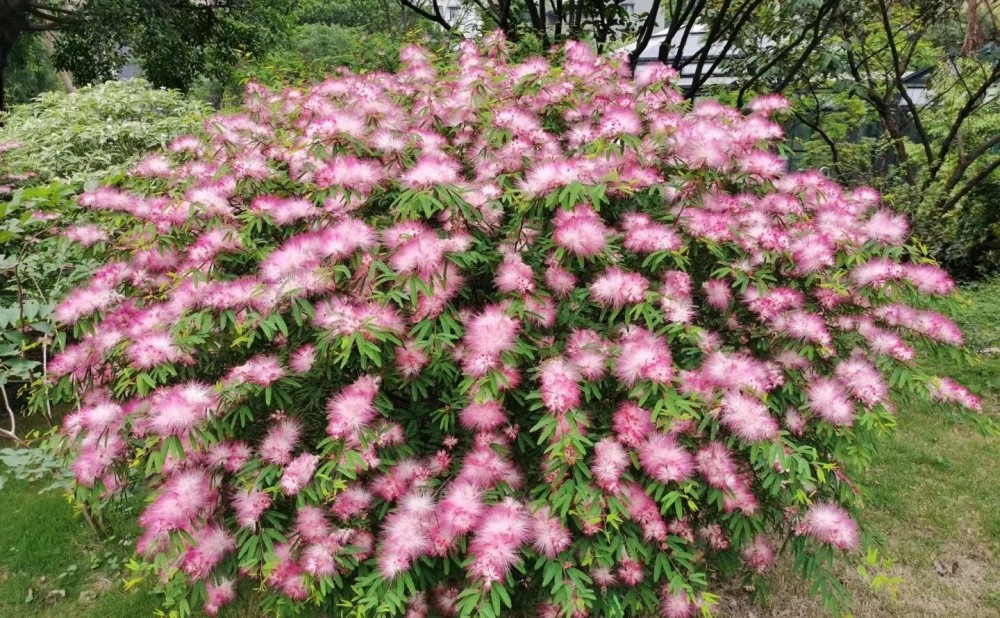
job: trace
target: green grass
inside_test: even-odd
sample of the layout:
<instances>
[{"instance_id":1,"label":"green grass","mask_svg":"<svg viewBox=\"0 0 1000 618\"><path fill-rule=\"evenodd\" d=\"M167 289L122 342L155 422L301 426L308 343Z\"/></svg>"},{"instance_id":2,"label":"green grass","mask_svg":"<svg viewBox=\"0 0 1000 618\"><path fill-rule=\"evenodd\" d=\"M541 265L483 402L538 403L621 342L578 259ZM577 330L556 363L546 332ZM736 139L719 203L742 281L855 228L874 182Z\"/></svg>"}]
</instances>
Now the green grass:
<instances>
[{"instance_id":1,"label":"green grass","mask_svg":"<svg viewBox=\"0 0 1000 618\"><path fill-rule=\"evenodd\" d=\"M876 465L866 474L865 530L881 544L880 557L888 560L872 571L889 579L891 583L875 591L870 582L845 566L843 576L854 597L854 615L866 618L899 617L1000 617L1000 475L997 470L1000 436L984 436L966 423L955 422L930 405L898 409L899 431L883 443ZM37 494L45 482L32 484L7 476L7 483L0 491L0 618L72 616L76 618L132 618L152 615L157 606L157 596L143 590L124 592L122 563L127 559L137 530L126 522L136 513L120 512L109 521L114 537L99 542L68 502L56 493ZM763 607L752 605L739 592L726 598L719 615L738 617L817 617L826 615L806 592L806 586L784 565L773 574L771 599ZM964 295L968 302L959 318L973 350L1000 347L1000 286L999 282L968 289ZM949 364L938 368L940 373L958 378L985 396L985 413L1000 421L1000 354L988 354L972 366ZM258 616L252 594L225 613L238 617ZM52 590L65 590L65 597L45 599Z\"/></svg>"}]
</instances>

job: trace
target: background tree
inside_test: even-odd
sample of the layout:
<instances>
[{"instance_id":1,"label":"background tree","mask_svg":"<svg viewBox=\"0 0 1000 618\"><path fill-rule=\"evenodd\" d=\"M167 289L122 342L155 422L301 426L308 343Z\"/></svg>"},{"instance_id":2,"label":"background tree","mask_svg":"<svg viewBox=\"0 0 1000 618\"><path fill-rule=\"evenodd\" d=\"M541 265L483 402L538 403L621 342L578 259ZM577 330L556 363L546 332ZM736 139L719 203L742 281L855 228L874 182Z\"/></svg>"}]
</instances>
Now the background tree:
<instances>
[{"instance_id":1,"label":"background tree","mask_svg":"<svg viewBox=\"0 0 1000 618\"><path fill-rule=\"evenodd\" d=\"M60 0L0 0L0 110L4 102L4 76L11 54L22 37L42 32L60 31L55 47L54 61L57 68L71 71L78 82L93 83L113 78L127 61L137 62L154 86L176 88L186 92L199 77L219 78L228 75L241 57L262 55L279 41L290 26L291 9L297 4L292 0L178 0L167 2L160 0L83 0L79 2L64 2Z\"/></svg>"}]
</instances>

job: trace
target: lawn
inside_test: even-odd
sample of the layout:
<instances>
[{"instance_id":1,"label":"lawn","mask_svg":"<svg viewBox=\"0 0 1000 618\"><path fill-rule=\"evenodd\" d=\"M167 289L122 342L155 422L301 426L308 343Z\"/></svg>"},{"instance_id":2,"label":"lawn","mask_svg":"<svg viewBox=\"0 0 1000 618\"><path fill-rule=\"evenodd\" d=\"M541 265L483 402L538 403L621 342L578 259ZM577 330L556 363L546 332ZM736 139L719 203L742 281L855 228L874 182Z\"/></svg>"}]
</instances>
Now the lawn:
<instances>
[{"instance_id":1,"label":"lawn","mask_svg":"<svg viewBox=\"0 0 1000 618\"><path fill-rule=\"evenodd\" d=\"M868 507L864 515L866 530L883 544L878 563L865 578L845 565L842 578L854 594L853 614L860 617L1000 617L1000 475L995 473L1000 436L984 436L966 424L952 422L928 406L899 408L899 432L885 443L876 466L865 476ZM7 618L72 616L82 618L129 618L152 615L158 604L155 596L140 589L128 592L123 589L124 569L136 531L126 523L131 513L121 511L110 521L111 537L99 541L58 491L39 494L46 482L27 483L4 473L6 482L0 491L0 616ZM940 370L975 386L985 396L986 414L1000 417L1000 401L995 393L1000 380L1000 348L1000 323L1000 282L965 290L968 303L959 317L973 349L990 351L975 366L948 366ZM770 600L761 605L751 605L742 590L728 596L718 615L745 618L826 616L808 594L806 585L783 564L772 575ZM252 596L223 614L244 617L256 615ZM887 583L874 589L875 576Z\"/></svg>"}]
</instances>

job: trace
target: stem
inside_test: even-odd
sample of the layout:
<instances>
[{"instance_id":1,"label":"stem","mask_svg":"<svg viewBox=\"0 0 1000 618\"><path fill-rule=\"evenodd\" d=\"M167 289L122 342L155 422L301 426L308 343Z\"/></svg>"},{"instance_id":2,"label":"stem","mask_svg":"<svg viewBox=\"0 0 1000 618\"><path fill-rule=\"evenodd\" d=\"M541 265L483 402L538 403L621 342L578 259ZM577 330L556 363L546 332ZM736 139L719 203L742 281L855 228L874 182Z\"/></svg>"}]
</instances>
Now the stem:
<instances>
[{"instance_id":1,"label":"stem","mask_svg":"<svg viewBox=\"0 0 1000 618\"><path fill-rule=\"evenodd\" d=\"M14 413L10 404L6 389L6 385L0 385L0 394L2 394L4 405L10 420L10 430L0 429L0 436L5 437L10 439L20 446L24 445L24 441L19 438L16 434L16 421Z\"/></svg>"}]
</instances>

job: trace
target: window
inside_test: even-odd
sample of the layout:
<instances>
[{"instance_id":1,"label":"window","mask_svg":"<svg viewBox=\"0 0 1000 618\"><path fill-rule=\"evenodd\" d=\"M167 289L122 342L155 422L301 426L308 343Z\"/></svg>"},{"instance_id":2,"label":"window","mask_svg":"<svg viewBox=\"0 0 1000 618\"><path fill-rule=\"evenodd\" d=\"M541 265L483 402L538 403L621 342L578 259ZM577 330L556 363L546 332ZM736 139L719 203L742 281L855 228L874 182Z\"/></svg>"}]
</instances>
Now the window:
<instances>
[{"instance_id":1,"label":"window","mask_svg":"<svg viewBox=\"0 0 1000 618\"><path fill-rule=\"evenodd\" d=\"M622 3L621 5L629 15L633 15L635 13L634 8L634 3Z\"/></svg>"},{"instance_id":2,"label":"window","mask_svg":"<svg viewBox=\"0 0 1000 618\"><path fill-rule=\"evenodd\" d=\"M449 20L453 21L457 19L459 12L458 7L448 7L448 14Z\"/></svg>"}]
</instances>

